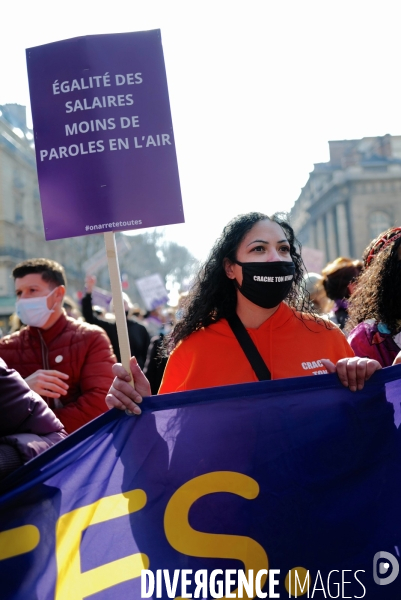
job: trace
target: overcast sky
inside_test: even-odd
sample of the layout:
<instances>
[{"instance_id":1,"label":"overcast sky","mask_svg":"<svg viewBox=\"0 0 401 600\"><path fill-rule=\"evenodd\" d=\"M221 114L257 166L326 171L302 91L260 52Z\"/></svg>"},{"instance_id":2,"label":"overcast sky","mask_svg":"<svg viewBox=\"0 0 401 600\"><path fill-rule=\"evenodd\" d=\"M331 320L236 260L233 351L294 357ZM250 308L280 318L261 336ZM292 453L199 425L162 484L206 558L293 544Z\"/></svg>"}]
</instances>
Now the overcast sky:
<instances>
[{"instance_id":1,"label":"overcast sky","mask_svg":"<svg viewBox=\"0 0 401 600\"><path fill-rule=\"evenodd\" d=\"M291 208L315 163L328 160L328 140L401 133L400 32L401 3L393 1L370 2L357 0L237 1L114 0L106 3L84 0L71 0L65 3L43 0L8 3L7 15L3 12L0 40L0 104L16 102L30 107L24 48L82 35L161 29L181 182L186 224L166 227L166 236L186 246L202 260L226 222L238 213L254 210L270 213Z\"/></svg>"}]
</instances>

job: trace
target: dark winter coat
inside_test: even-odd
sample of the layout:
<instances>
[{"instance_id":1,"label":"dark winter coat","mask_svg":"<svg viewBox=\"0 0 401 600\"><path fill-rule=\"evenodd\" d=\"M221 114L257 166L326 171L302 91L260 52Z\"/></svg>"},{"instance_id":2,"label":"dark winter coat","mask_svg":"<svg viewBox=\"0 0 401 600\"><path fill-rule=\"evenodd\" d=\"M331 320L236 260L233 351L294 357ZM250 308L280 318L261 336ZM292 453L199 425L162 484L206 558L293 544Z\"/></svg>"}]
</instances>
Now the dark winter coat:
<instances>
[{"instance_id":1,"label":"dark winter coat","mask_svg":"<svg viewBox=\"0 0 401 600\"><path fill-rule=\"evenodd\" d=\"M131 356L135 356L140 367L143 369L145 364L148 349L150 342L150 337L146 327L131 319L127 319L127 325ZM121 362L117 330L116 324L97 317L93 312L92 307L92 296L88 293L82 298L82 312L83 316L87 322L97 325L105 330L110 340L118 362Z\"/></svg>"},{"instance_id":2,"label":"dark winter coat","mask_svg":"<svg viewBox=\"0 0 401 600\"><path fill-rule=\"evenodd\" d=\"M0 358L0 405L1 409L0 432L0 471L4 475L13 470L10 466L14 464L15 468L33 458L57 442L67 436L62 424L40 396L31 390L18 372L7 367L6 363Z\"/></svg>"}]
</instances>

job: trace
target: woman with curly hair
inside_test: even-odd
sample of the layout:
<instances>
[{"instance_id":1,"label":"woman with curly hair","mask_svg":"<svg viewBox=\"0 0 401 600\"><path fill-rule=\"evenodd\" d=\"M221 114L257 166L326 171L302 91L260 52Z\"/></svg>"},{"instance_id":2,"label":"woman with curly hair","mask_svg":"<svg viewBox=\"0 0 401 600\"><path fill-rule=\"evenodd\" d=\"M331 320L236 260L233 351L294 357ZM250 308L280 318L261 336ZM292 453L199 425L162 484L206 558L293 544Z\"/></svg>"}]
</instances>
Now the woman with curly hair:
<instances>
[{"instance_id":1,"label":"woman with curly hair","mask_svg":"<svg viewBox=\"0 0 401 600\"><path fill-rule=\"evenodd\" d=\"M253 212L234 218L224 229L199 273L186 301L183 318L177 323L170 337L170 354L159 394L254 381L337 372L342 382L352 390L361 389L364 383L380 365L375 361L355 358L343 334L336 326L312 313L307 295L302 285L303 271L299 245L288 222L277 214L270 218L263 214ZM106 400L109 407L126 408L138 414L140 410L137 404L149 391L144 377L133 358L131 368L136 390L129 385L130 376L119 364L113 373L117 374Z\"/></svg>"},{"instance_id":2,"label":"woman with curly hair","mask_svg":"<svg viewBox=\"0 0 401 600\"><path fill-rule=\"evenodd\" d=\"M375 359L384 367L392 365L401 348L401 228L391 228L378 236L364 251L364 270L359 279L349 304L349 317L348 328L350 332L348 340L352 348L357 356Z\"/></svg>"}]
</instances>

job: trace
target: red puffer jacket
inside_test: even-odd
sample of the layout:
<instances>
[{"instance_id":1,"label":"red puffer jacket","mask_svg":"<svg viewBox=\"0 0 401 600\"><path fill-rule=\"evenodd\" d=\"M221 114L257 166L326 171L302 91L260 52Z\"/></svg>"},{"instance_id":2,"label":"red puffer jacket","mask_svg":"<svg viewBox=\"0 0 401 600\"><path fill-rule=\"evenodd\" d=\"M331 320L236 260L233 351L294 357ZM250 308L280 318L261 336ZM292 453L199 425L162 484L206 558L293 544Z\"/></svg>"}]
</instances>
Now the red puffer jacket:
<instances>
[{"instance_id":1,"label":"red puffer jacket","mask_svg":"<svg viewBox=\"0 0 401 600\"><path fill-rule=\"evenodd\" d=\"M25 378L40 369L55 369L67 374L69 378L66 382L69 386L67 395L55 400L45 399L63 424L69 434L106 411L105 397L113 379L111 367L116 362L109 339L101 328L70 318L63 314L50 329L45 330L30 326L0 340L0 357L7 363L8 367L16 370Z\"/></svg>"}]
</instances>

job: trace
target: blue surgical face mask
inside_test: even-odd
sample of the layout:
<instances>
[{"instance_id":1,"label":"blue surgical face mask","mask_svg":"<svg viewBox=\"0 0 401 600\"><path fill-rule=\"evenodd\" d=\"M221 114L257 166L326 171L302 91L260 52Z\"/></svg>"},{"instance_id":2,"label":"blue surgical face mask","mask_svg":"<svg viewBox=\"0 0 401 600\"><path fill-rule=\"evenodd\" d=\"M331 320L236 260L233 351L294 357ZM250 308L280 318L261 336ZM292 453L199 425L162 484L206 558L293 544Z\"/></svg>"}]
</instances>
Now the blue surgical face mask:
<instances>
[{"instance_id":1,"label":"blue surgical face mask","mask_svg":"<svg viewBox=\"0 0 401 600\"><path fill-rule=\"evenodd\" d=\"M40 328L43 327L48 320L51 314L54 313L54 309L49 309L47 305L47 298L49 298L54 291L53 289L47 296L37 297L17 300L16 305L16 313L19 319L25 324Z\"/></svg>"}]
</instances>

